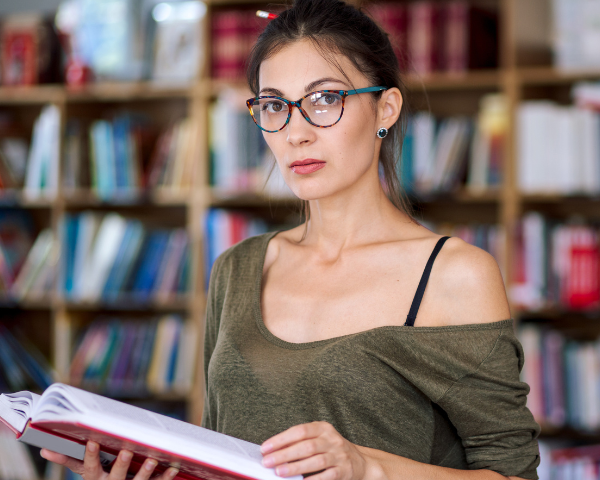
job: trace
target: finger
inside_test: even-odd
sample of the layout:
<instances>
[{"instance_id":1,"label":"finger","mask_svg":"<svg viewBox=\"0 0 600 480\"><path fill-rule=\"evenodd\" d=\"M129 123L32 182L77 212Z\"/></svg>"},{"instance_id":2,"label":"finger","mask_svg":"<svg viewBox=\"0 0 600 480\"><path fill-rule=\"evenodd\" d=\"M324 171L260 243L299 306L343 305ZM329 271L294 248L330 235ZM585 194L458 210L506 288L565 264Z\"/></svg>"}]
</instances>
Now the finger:
<instances>
[{"instance_id":1,"label":"finger","mask_svg":"<svg viewBox=\"0 0 600 480\"><path fill-rule=\"evenodd\" d=\"M261 446L261 452L264 454L268 453L309 438L314 438L327 431L327 422L313 422L311 423L298 425L294 426L283 432L272 437L264 442Z\"/></svg>"},{"instance_id":2,"label":"finger","mask_svg":"<svg viewBox=\"0 0 600 480\"><path fill-rule=\"evenodd\" d=\"M319 472L334 466L334 459L332 455L328 454L319 454L306 459L290 463L286 463L275 468L275 473L279 476L284 477Z\"/></svg>"},{"instance_id":3,"label":"finger","mask_svg":"<svg viewBox=\"0 0 600 480\"><path fill-rule=\"evenodd\" d=\"M86 446L83 464L84 470L83 474L87 480L96 480L104 473L102 467L100 463L99 454L100 449L99 444L89 441Z\"/></svg>"},{"instance_id":4,"label":"finger","mask_svg":"<svg viewBox=\"0 0 600 480\"><path fill-rule=\"evenodd\" d=\"M164 472L160 475L154 478L157 480L173 480L175 477L179 472L179 470L175 468L171 467Z\"/></svg>"},{"instance_id":5,"label":"finger","mask_svg":"<svg viewBox=\"0 0 600 480\"><path fill-rule=\"evenodd\" d=\"M124 480L127 475L130 464L133 457L133 453L126 450L121 450L111 469L110 473L108 477L109 480Z\"/></svg>"},{"instance_id":6,"label":"finger","mask_svg":"<svg viewBox=\"0 0 600 480\"><path fill-rule=\"evenodd\" d=\"M155 469L157 465L157 461L153 459L146 459L140 469L136 474L133 480L148 480L151 476Z\"/></svg>"},{"instance_id":7,"label":"finger","mask_svg":"<svg viewBox=\"0 0 600 480\"><path fill-rule=\"evenodd\" d=\"M341 471L340 467L331 467L320 473L310 476L310 480L337 480L341 478Z\"/></svg>"},{"instance_id":8,"label":"finger","mask_svg":"<svg viewBox=\"0 0 600 480\"><path fill-rule=\"evenodd\" d=\"M308 458L315 455L327 452L330 448L328 442L322 438L313 438L313 439L301 441L285 448L276 451L263 457L263 465L267 467L274 467L285 463L292 462Z\"/></svg>"},{"instance_id":9,"label":"finger","mask_svg":"<svg viewBox=\"0 0 600 480\"><path fill-rule=\"evenodd\" d=\"M66 467L73 471L73 472L81 475L84 471L84 467L83 462L72 458L46 449L41 449L40 455L44 458L52 462Z\"/></svg>"}]
</instances>

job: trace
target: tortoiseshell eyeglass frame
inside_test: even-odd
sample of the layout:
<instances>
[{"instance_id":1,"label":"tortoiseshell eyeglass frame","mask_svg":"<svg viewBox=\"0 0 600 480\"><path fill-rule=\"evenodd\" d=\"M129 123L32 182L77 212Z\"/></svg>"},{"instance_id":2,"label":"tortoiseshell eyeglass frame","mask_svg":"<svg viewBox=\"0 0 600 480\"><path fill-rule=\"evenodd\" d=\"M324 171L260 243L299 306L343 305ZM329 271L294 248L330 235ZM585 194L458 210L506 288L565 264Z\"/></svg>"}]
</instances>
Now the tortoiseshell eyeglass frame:
<instances>
[{"instance_id":1,"label":"tortoiseshell eyeglass frame","mask_svg":"<svg viewBox=\"0 0 600 480\"><path fill-rule=\"evenodd\" d=\"M306 121L312 125L319 128L328 128L337 124L341 120L344 110L346 96L358 94L375 92L387 90L389 87L378 86L376 87L369 87L352 90L320 90L309 93L296 101L292 101L278 96L258 96L247 100L246 103L253 120L256 125L262 130L269 133L275 133L284 129L288 124L291 117L293 106L297 107ZM302 101L306 98L319 93L338 93L342 98L342 107L339 118L332 124L324 126L315 124L301 106ZM258 124L252 110L252 105L256 100L263 99L272 99L279 99L288 105L288 115L283 126L277 130L266 130Z\"/></svg>"}]
</instances>

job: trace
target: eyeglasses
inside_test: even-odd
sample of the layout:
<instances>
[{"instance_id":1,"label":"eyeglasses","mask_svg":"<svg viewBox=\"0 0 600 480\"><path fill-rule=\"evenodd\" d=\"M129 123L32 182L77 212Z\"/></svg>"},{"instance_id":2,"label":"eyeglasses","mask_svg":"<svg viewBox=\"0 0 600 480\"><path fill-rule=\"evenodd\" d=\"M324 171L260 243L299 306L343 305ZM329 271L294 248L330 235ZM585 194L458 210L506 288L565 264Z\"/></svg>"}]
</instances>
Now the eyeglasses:
<instances>
[{"instance_id":1,"label":"eyeglasses","mask_svg":"<svg viewBox=\"0 0 600 480\"><path fill-rule=\"evenodd\" d=\"M376 92L385 90L389 87L370 87L352 90L322 90L309 93L297 101L292 101L276 96L261 96L249 99L246 103L253 119L257 126L265 132L274 133L280 131L289 123L293 107L297 107L306 121L317 127L326 128L333 126L339 122L344 111L345 100L347 96L363 93ZM302 103L308 98L308 103Z\"/></svg>"}]
</instances>

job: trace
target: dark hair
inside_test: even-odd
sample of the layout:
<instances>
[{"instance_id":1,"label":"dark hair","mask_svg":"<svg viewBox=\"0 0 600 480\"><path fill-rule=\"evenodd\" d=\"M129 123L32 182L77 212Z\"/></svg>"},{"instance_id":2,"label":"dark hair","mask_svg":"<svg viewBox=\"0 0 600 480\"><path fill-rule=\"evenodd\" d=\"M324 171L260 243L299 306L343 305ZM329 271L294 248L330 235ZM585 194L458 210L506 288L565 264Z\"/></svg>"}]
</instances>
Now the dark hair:
<instances>
[{"instance_id":1,"label":"dark hair","mask_svg":"<svg viewBox=\"0 0 600 480\"><path fill-rule=\"evenodd\" d=\"M259 95L259 72L261 63L288 45L299 40L309 40L325 58L333 64L349 80L339 64L335 61L334 54L339 53L348 58L358 71L362 72L373 86L397 87L406 101L406 90L400 78L398 61L387 34L367 15L360 10L340 0L296 0L292 7L281 12L278 17L271 21L260 35L250 54L248 61L247 76L248 83L254 95ZM399 120L389 129L388 136L383 139L380 154L379 163L383 173L387 195L395 206L406 214L414 221L413 209L402 187L397 173L408 116L406 105L403 105ZM310 217L308 202L304 201L304 220L308 221ZM372 93L374 99L381 98L381 92Z\"/></svg>"}]
</instances>

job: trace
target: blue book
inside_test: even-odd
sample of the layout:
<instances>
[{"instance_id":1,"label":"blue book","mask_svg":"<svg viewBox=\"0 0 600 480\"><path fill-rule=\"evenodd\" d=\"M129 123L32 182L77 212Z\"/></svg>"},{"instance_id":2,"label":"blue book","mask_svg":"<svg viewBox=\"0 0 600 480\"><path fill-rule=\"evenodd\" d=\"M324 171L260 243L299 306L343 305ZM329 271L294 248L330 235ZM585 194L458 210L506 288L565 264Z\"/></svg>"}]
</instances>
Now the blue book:
<instances>
[{"instance_id":1,"label":"blue book","mask_svg":"<svg viewBox=\"0 0 600 480\"><path fill-rule=\"evenodd\" d=\"M177 318L177 329L173 341L171 348L171 354L169 358L169 362L168 366L166 370L166 381L167 389L171 389L174 380L177 364L178 355L180 351L181 337L183 326L182 320L179 318Z\"/></svg>"},{"instance_id":2,"label":"blue book","mask_svg":"<svg viewBox=\"0 0 600 480\"><path fill-rule=\"evenodd\" d=\"M166 250L170 233L168 230L158 230L151 233L142 255L142 260L137 271L132 290L136 298L143 301L147 301L152 291L162 259Z\"/></svg>"},{"instance_id":3,"label":"blue book","mask_svg":"<svg viewBox=\"0 0 600 480\"><path fill-rule=\"evenodd\" d=\"M399 176L400 176L401 185L405 191L410 192L414 189L413 148L414 138L412 125L412 121L409 120L402 148L401 157L400 161L401 161Z\"/></svg>"},{"instance_id":4,"label":"blue book","mask_svg":"<svg viewBox=\"0 0 600 480\"><path fill-rule=\"evenodd\" d=\"M126 190L132 187L131 180L129 177L129 164L132 160L130 157L129 144L129 140L131 128L130 123L130 119L128 115L121 115L113 121L114 154L115 164L115 168L116 190Z\"/></svg>"},{"instance_id":5,"label":"blue book","mask_svg":"<svg viewBox=\"0 0 600 480\"><path fill-rule=\"evenodd\" d=\"M64 261L63 265L64 271L64 291L68 299L72 296L74 284L74 274L75 256L79 225L79 215L74 216L69 214L65 214L64 229L65 227L64 238Z\"/></svg>"},{"instance_id":6,"label":"blue book","mask_svg":"<svg viewBox=\"0 0 600 480\"><path fill-rule=\"evenodd\" d=\"M123 294L129 278L132 274L135 264L139 257L142 246L144 242L145 230L141 222L137 220L129 220L124 238L104 288L102 298L108 301L117 301L119 297Z\"/></svg>"},{"instance_id":7,"label":"blue book","mask_svg":"<svg viewBox=\"0 0 600 480\"><path fill-rule=\"evenodd\" d=\"M114 152L112 129L111 124L106 121L100 120L93 123L90 129L91 151L94 164L94 174L96 191L99 198L104 200L108 200L113 196L116 184L115 177Z\"/></svg>"}]
</instances>

